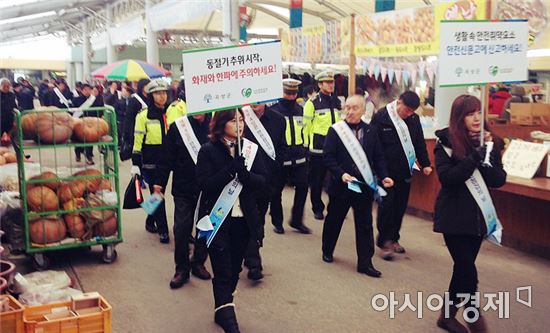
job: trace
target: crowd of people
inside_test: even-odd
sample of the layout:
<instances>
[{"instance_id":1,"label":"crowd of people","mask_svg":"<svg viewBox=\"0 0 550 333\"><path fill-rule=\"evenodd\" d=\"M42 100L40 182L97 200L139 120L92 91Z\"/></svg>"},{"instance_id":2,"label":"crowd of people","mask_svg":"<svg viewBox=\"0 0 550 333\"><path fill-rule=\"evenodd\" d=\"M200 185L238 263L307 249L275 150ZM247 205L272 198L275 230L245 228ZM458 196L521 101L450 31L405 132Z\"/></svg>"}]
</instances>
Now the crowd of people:
<instances>
[{"instance_id":1,"label":"crowd of people","mask_svg":"<svg viewBox=\"0 0 550 333\"><path fill-rule=\"evenodd\" d=\"M436 202L434 231L442 233L453 262L453 274L449 287L450 299L437 322L438 326L451 332L469 332L456 318L461 293L472 295L477 291L476 258L487 230L484 211L465 183L479 171L479 181L490 187L502 187L506 178L500 157L502 143L485 128L485 141L495 141L495 148L489 153L491 164L483 164L487 150L480 142L481 125L480 102L475 96L461 95L453 102L449 128L436 132L439 139L435 152L435 161L429 160L420 120L414 111L421 105L417 93L407 91L372 115L370 123L364 121L368 101L361 94L349 96L343 105L334 93L334 75L329 70L316 75L317 93L307 90L303 106L297 102L300 81L292 78L283 79L283 97L273 105L260 104L208 114L187 114L184 84L171 88L164 79L144 79L134 84L109 82L104 92L98 86L78 85L76 97L63 82L55 82L63 97L39 87L38 93L21 83L15 100L2 98L2 133L8 116L4 105L25 108L29 96L38 96L42 104L68 108L64 98L74 106L109 104L117 110L122 160L132 159L131 173L144 179L152 193L165 194L169 177L172 172L171 193L175 202L173 227L175 272L169 284L171 288L181 288L192 275L204 280L212 279L215 308L215 322L227 332L239 332L234 303L234 296L243 263L248 269L247 278L258 281L264 278L261 255L268 210L274 233L285 234L282 194L285 186L292 185L295 193L287 224L299 233L309 234L310 230L303 221L308 190L315 219L324 220L320 258L327 263L333 263L335 248L345 218L351 207L354 215L358 273L377 278L383 274L375 268L373 261L376 246L380 247L382 260L390 260L407 250L399 243L401 226L407 206L412 178L415 168L424 176L431 175L433 161L442 186ZM153 214L146 217L145 230L159 235L161 244L171 242L164 201ZM487 328L481 316L467 323L471 332L484 332ZM374 238L372 210L374 200L378 203L377 226L378 236ZM325 188L329 199L326 206L321 194ZM204 265L209 256L213 274ZM194 245L193 255L188 256L191 241ZM92 158L91 152L85 151L87 162ZM470 301L466 307L479 306ZM3 79L1 93L5 94Z\"/></svg>"}]
</instances>

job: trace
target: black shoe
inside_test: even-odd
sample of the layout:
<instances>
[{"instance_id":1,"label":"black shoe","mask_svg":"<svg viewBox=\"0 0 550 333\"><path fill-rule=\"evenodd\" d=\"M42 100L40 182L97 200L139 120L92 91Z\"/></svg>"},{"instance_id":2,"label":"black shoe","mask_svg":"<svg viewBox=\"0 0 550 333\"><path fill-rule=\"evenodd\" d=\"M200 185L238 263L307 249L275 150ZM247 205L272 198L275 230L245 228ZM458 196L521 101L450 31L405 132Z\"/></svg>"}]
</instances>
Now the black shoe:
<instances>
[{"instance_id":1,"label":"black shoe","mask_svg":"<svg viewBox=\"0 0 550 333\"><path fill-rule=\"evenodd\" d=\"M311 230L303 224L298 225L294 224L290 224L291 227L295 229L299 232L303 234L310 234L311 232Z\"/></svg>"},{"instance_id":2,"label":"black shoe","mask_svg":"<svg viewBox=\"0 0 550 333\"><path fill-rule=\"evenodd\" d=\"M328 263L332 263L334 259L333 260L333 255L331 254L323 254L322 257L323 261Z\"/></svg>"},{"instance_id":3,"label":"black shoe","mask_svg":"<svg viewBox=\"0 0 550 333\"><path fill-rule=\"evenodd\" d=\"M76 156L76 158L75 159L77 163L80 163L81 161L81 156Z\"/></svg>"},{"instance_id":4,"label":"black shoe","mask_svg":"<svg viewBox=\"0 0 550 333\"><path fill-rule=\"evenodd\" d=\"M370 266L370 267L363 268L359 268L356 270L360 273L366 274L367 275L371 277L379 278L382 274L382 273L374 268L375 267Z\"/></svg>"},{"instance_id":5,"label":"black shoe","mask_svg":"<svg viewBox=\"0 0 550 333\"><path fill-rule=\"evenodd\" d=\"M187 274L180 272L176 272L170 282L170 288L172 289L176 289L181 287L186 283L189 281L189 272L185 273Z\"/></svg>"},{"instance_id":6,"label":"black shoe","mask_svg":"<svg viewBox=\"0 0 550 333\"><path fill-rule=\"evenodd\" d=\"M151 233L158 233L158 229L156 225L153 223L155 222L151 223L146 222L145 229L147 231Z\"/></svg>"},{"instance_id":7,"label":"black shoe","mask_svg":"<svg viewBox=\"0 0 550 333\"><path fill-rule=\"evenodd\" d=\"M263 279L264 276L260 268L253 268L249 270L247 276L249 280L258 281L262 279Z\"/></svg>"},{"instance_id":8,"label":"black shoe","mask_svg":"<svg viewBox=\"0 0 550 333\"><path fill-rule=\"evenodd\" d=\"M166 244L169 243L170 239L168 233L160 233L159 235L160 243Z\"/></svg>"},{"instance_id":9,"label":"black shoe","mask_svg":"<svg viewBox=\"0 0 550 333\"><path fill-rule=\"evenodd\" d=\"M203 264L193 264L192 267L191 271L194 276L202 280L209 280L211 279L211 275L208 271Z\"/></svg>"},{"instance_id":10,"label":"black shoe","mask_svg":"<svg viewBox=\"0 0 550 333\"><path fill-rule=\"evenodd\" d=\"M93 159L94 158L87 158L86 160L86 164L89 165L94 165L95 163Z\"/></svg>"},{"instance_id":11,"label":"black shoe","mask_svg":"<svg viewBox=\"0 0 550 333\"><path fill-rule=\"evenodd\" d=\"M275 233L280 234L284 234L285 232L284 228L281 226L275 226L273 230L274 230Z\"/></svg>"},{"instance_id":12,"label":"black shoe","mask_svg":"<svg viewBox=\"0 0 550 333\"><path fill-rule=\"evenodd\" d=\"M234 310L234 306L226 306L215 311L215 318L214 316L215 323L222 327L225 333L240 333L235 312Z\"/></svg>"},{"instance_id":13,"label":"black shoe","mask_svg":"<svg viewBox=\"0 0 550 333\"><path fill-rule=\"evenodd\" d=\"M324 219L324 215L322 211L318 212L314 212L314 218L318 220L322 220Z\"/></svg>"}]
</instances>

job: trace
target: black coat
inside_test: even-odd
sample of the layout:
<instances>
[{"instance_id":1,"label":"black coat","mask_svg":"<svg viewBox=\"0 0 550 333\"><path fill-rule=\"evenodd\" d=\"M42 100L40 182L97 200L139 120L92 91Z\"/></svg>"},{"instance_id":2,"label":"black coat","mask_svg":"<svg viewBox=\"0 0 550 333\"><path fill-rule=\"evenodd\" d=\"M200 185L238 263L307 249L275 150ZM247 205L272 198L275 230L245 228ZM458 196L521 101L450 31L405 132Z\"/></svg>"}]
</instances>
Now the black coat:
<instances>
[{"instance_id":1,"label":"black coat","mask_svg":"<svg viewBox=\"0 0 550 333\"><path fill-rule=\"evenodd\" d=\"M14 122L14 114L13 112L17 107L15 94L12 92L3 93L5 92L0 92L0 136L5 132L9 132L13 128Z\"/></svg>"},{"instance_id":2,"label":"black coat","mask_svg":"<svg viewBox=\"0 0 550 333\"><path fill-rule=\"evenodd\" d=\"M224 188L233 178L229 171L233 157L230 155L229 150L221 141L204 143L199 152L196 171L197 181L202 194L199 218L210 213L216 201ZM250 172L250 177L246 183L243 183L243 188L239 196L240 204L241 208L250 231L251 238L258 240L264 239L257 204L257 193L265 189L267 182L267 172L262 159L257 156L255 159ZM230 211L228 216L232 216Z\"/></svg>"},{"instance_id":3,"label":"black coat","mask_svg":"<svg viewBox=\"0 0 550 333\"><path fill-rule=\"evenodd\" d=\"M67 106L66 105L62 103L60 99L53 89L52 90L48 90L45 97L45 106L54 106L60 108L67 108ZM73 94L68 88L61 92L63 96L68 100L66 101L72 101L73 97Z\"/></svg>"},{"instance_id":4,"label":"black coat","mask_svg":"<svg viewBox=\"0 0 550 333\"><path fill-rule=\"evenodd\" d=\"M294 124L292 117L303 117L303 108L298 104L294 101L290 102L283 99L276 104L275 104L268 109L277 112L288 119L288 125L291 127L285 131L289 131L292 139L292 134L302 136L303 143L308 139L304 137L304 133L295 133ZM307 147L303 145L299 145L293 144L288 145L286 141L286 133L283 133L283 140L284 148L283 153L281 157L281 162L290 161L294 161L302 159L306 157L307 153ZM287 121L283 119L285 122Z\"/></svg>"},{"instance_id":5,"label":"black coat","mask_svg":"<svg viewBox=\"0 0 550 333\"><path fill-rule=\"evenodd\" d=\"M436 199L434 219L434 231L449 234L484 236L487 230L483 215L475 200L469 191L465 183L473 173L476 168L478 168L488 188L497 188L503 186L506 181L506 173L503 169L500 152L502 147L501 140L494 138L495 146L491 153L492 167L482 167L480 158L474 152L461 160L449 156L443 148L445 146L452 149L448 135L448 128L435 132L439 139L435 149L435 156L436 170L442 187Z\"/></svg>"},{"instance_id":6,"label":"black coat","mask_svg":"<svg viewBox=\"0 0 550 333\"><path fill-rule=\"evenodd\" d=\"M73 98L72 101L72 106L75 107L79 107L83 105L89 97L87 97L83 95L79 95L79 96ZM84 111L82 116L89 117L102 117L103 113L103 111ZM103 99L101 95L97 96L96 97L96 98L90 107L102 107L104 106L103 101Z\"/></svg>"},{"instance_id":7,"label":"black coat","mask_svg":"<svg viewBox=\"0 0 550 333\"><path fill-rule=\"evenodd\" d=\"M408 161L406 157L396 129L388 113L388 110L384 107L375 113L370 124L377 127L378 133L384 152L388 166L389 177L395 180L403 180L411 178L411 173L409 167ZM415 151L417 160L422 168L431 166L427 151L422 127L418 115L414 114L404 120L408 128Z\"/></svg>"},{"instance_id":8,"label":"black coat","mask_svg":"<svg viewBox=\"0 0 550 333\"><path fill-rule=\"evenodd\" d=\"M364 179L334 128L332 126L327 133L323 150L323 160L325 165L331 173L331 177L328 189L328 193L332 196L339 195L348 195L350 191L347 186L342 180L342 174L347 173L364 182ZM388 177L387 167L381 145L379 141L376 128L361 121L358 126L363 132L362 142L361 143L369 161L371 168L376 177L380 180ZM362 187L363 193L371 193L370 188Z\"/></svg>"},{"instance_id":9,"label":"black coat","mask_svg":"<svg viewBox=\"0 0 550 333\"><path fill-rule=\"evenodd\" d=\"M181 136L176 124L171 124L163 143L162 148L162 152L157 163L157 167L153 184L160 185L165 189L169 179L170 172L173 172L172 185L172 190L171 192L174 197L180 197L195 201L198 196L199 190L195 174L195 164ZM200 144L206 143L208 139L210 116L207 116L204 121L200 123L192 117L188 117L194 132Z\"/></svg>"},{"instance_id":10,"label":"black coat","mask_svg":"<svg viewBox=\"0 0 550 333\"><path fill-rule=\"evenodd\" d=\"M142 104L134 97L130 97L127 108L126 107L126 112L123 124L123 136L125 144L130 144L128 145L133 146L134 131L135 124L135 120L137 115L143 108ZM140 96L144 102L147 100L145 96Z\"/></svg>"},{"instance_id":11,"label":"black coat","mask_svg":"<svg viewBox=\"0 0 550 333\"><path fill-rule=\"evenodd\" d=\"M23 86L21 91L18 93L16 93L17 99L19 105L19 109L22 110L29 110L34 109L34 102L33 104L34 96L35 92L34 89L30 89L29 87Z\"/></svg>"},{"instance_id":12,"label":"black coat","mask_svg":"<svg viewBox=\"0 0 550 333\"><path fill-rule=\"evenodd\" d=\"M274 146L276 155L276 160L274 160L269 156L267 154L259 144L257 140L250 130L248 126L245 129L244 135L249 140L259 145L258 157L262 158L265 167L269 177L277 173L277 170L282 166L285 147L285 119L280 114L268 109L266 109L260 120L260 121L268 133Z\"/></svg>"}]
</instances>

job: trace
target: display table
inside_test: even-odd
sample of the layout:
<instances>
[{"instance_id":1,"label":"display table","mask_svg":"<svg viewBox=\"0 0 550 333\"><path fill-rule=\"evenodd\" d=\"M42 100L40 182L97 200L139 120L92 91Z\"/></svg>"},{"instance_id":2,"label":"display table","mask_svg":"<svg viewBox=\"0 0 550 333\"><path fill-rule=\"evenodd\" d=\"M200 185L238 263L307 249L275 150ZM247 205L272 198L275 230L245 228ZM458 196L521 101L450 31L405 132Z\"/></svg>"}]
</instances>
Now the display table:
<instances>
[{"instance_id":1,"label":"display table","mask_svg":"<svg viewBox=\"0 0 550 333\"><path fill-rule=\"evenodd\" d=\"M509 176L505 185L498 189L491 190L492 197L500 220L504 228L502 244L523 251L544 257L550 258L550 178L523 179ZM440 186L436 171L429 176L424 176L416 171L413 177L408 212L426 218L433 217L435 202ZM435 139L427 139L426 143L430 159L435 165L433 150L435 146Z\"/></svg>"}]
</instances>

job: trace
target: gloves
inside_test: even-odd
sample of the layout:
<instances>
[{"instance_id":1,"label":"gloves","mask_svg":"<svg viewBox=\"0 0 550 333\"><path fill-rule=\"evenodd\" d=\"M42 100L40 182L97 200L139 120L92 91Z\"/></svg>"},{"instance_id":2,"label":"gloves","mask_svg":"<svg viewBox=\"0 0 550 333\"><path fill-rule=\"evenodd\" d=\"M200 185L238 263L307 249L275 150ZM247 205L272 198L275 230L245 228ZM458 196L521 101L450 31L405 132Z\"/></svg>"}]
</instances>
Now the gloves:
<instances>
[{"instance_id":1,"label":"gloves","mask_svg":"<svg viewBox=\"0 0 550 333\"><path fill-rule=\"evenodd\" d=\"M233 175L237 174L240 171L244 169L245 171L246 169L245 164L245 160L243 156L238 156L234 158L229 167L229 172Z\"/></svg>"},{"instance_id":2,"label":"gloves","mask_svg":"<svg viewBox=\"0 0 550 333\"><path fill-rule=\"evenodd\" d=\"M138 166L134 165L131 168L131 175L133 176L137 175L141 175L140 168Z\"/></svg>"},{"instance_id":3,"label":"gloves","mask_svg":"<svg viewBox=\"0 0 550 333\"><path fill-rule=\"evenodd\" d=\"M243 184L247 182L249 180L250 176L250 172L245 168L237 171L238 178Z\"/></svg>"},{"instance_id":4,"label":"gloves","mask_svg":"<svg viewBox=\"0 0 550 333\"><path fill-rule=\"evenodd\" d=\"M486 153L487 150L485 146L481 146L479 147L478 147L473 151L471 155L474 161L476 162L480 162L484 160Z\"/></svg>"}]
</instances>

